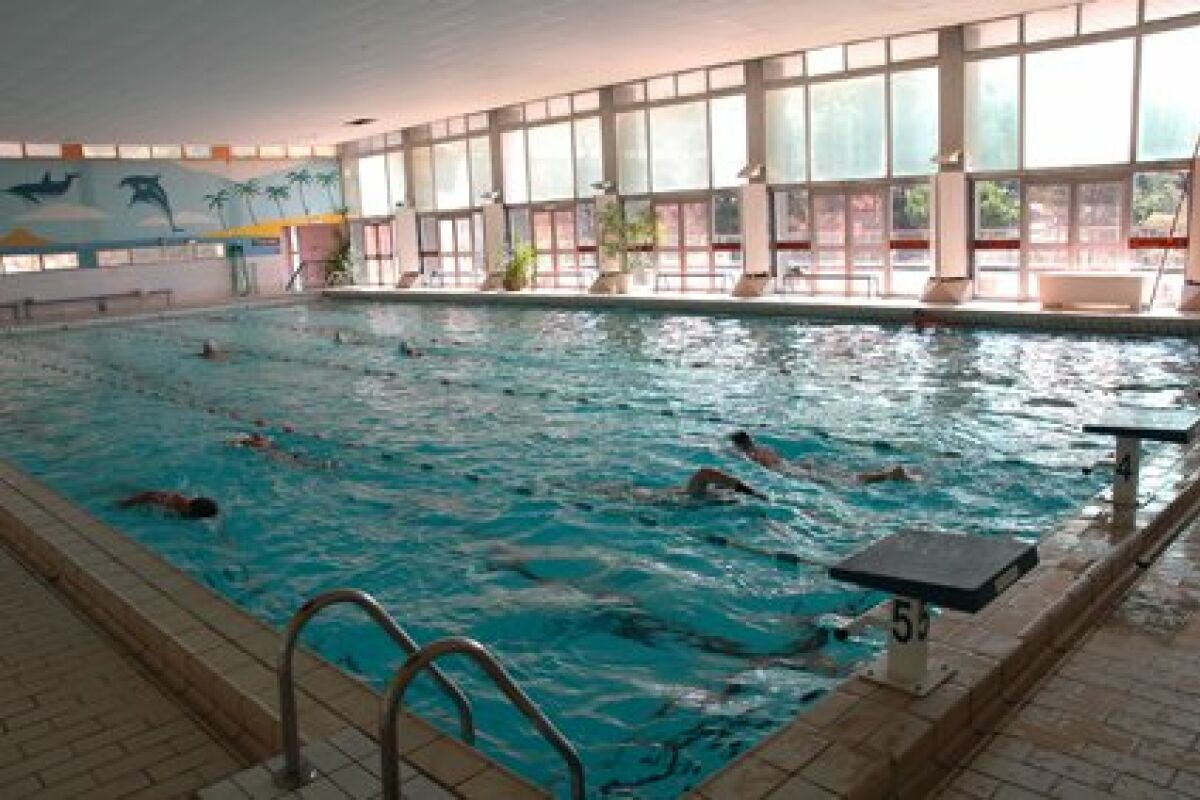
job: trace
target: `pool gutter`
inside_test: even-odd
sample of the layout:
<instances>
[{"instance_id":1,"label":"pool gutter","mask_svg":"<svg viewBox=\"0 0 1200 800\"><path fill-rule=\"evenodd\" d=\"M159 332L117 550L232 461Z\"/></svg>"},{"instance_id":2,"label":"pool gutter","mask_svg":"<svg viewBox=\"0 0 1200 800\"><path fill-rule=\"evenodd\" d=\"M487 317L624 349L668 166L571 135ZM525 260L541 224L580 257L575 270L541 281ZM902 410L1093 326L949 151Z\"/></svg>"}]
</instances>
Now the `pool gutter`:
<instances>
[{"instance_id":1,"label":"pool gutter","mask_svg":"<svg viewBox=\"0 0 1200 800\"><path fill-rule=\"evenodd\" d=\"M958 673L924 698L915 698L853 676L787 726L705 781L688 798L710 800L779 797L924 798L953 770L1116 603L1162 551L1200 511L1200 446L1182 452L1166 452L1148 462L1142 469L1143 499L1132 529L1112 525L1107 490L1094 497L1076 517L1044 536L1039 543L1040 565L978 615L945 612L936 619L931 630L931 656L947 661Z\"/></svg>"},{"instance_id":2,"label":"pool gutter","mask_svg":"<svg viewBox=\"0 0 1200 800\"><path fill-rule=\"evenodd\" d=\"M281 644L281 634L210 590L127 536L100 521L21 471L0 461L0 541L127 648L165 686L252 763L279 753L278 694L275 667ZM352 727L377 741L381 697L368 685L302 647L296 651L295 666L301 738L307 742L321 741ZM505 785L515 799L545 798L549 795L421 719L407 714L401 729L401 753L406 763L457 798L472 796L474 786Z\"/></svg>"},{"instance_id":3,"label":"pool gutter","mask_svg":"<svg viewBox=\"0 0 1200 800\"><path fill-rule=\"evenodd\" d=\"M541 291L507 292L483 292L472 289L381 289L355 287L323 290L324 297L341 301L362 301L433 305L441 304L503 307L604 310L633 310L660 313L754 317L777 317L853 323L911 324L918 310L927 323L948 326L1106 334L1128 334L1181 336L1200 336L1200 315L1164 310L1141 313L1110 311L1044 310L1034 304L971 302L960 305L929 304L910 299L823 298L791 297L734 298L726 295L637 294L611 295Z\"/></svg>"}]
</instances>

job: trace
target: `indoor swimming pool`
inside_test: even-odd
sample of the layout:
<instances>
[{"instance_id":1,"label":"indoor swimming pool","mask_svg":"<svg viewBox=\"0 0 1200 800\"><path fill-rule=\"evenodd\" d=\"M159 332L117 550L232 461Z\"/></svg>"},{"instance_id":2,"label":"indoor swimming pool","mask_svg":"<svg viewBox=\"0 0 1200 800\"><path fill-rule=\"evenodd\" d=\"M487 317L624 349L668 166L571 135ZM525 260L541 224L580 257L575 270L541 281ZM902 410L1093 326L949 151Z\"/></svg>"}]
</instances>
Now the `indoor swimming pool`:
<instances>
[{"instance_id":1,"label":"indoor swimming pool","mask_svg":"<svg viewBox=\"0 0 1200 800\"><path fill-rule=\"evenodd\" d=\"M327 302L8 336L0 353L0 445L9 460L261 618L281 627L306 597L338 585L362 588L377 596L419 642L458 633L484 641L580 750L594 797L673 798L786 722L875 653L881 640L833 641L821 618L862 613L880 597L829 581L820 566L895 531L1036 536L1069 516L1108 479L1096 465L1112 442L1080 434L1082 423L1115 406L1171 407L1196 394L1198 365L1193 341L1026 334L687 315ZM558 758L466 663L447 662L475 700L482 750L562 794L567 782ZM380 687L399 663L391 644L353 609L321 616L306 639L319 653ZM115 505L121 497L152 488L213 497L222 509L213 520L187 521ZM702 503L673 491L704 465L732 473L768 497ZM728 437L739 428L809 469L799 476L771 472L738 456ZM413 705L448 730L456 729L451 708L421 682ZM917 482L859 483L855 473L896 464L909 468ZM230 440L257 431L271 437L275 451L232 446ZM220 344L225 358L197 357L206 339Z\"/></svg>"}]
</instances>

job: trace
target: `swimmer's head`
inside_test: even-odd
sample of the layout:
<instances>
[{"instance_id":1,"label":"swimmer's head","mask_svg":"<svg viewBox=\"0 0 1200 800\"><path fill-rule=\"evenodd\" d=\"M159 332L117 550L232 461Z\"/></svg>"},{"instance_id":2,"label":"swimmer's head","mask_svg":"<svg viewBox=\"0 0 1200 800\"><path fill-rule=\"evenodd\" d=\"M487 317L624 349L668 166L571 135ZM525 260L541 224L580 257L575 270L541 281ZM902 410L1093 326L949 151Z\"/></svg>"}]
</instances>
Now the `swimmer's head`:
<instances>
[{"instance_id":1,"label":"swimmer's head","mask_svg":"<svg viewBox=\"0 0 1200 800\"><path fill-rule=\"evenodd\" d=\"M191 500L189 504L186 517L196 519L213 517L218 514L218 507L215 501L206 497L198 497Z\"/></svg>"},{"instance_id":2,"label":"swimmer's head","mask_svg":"<svg viewBox=\"0 0 1200 800\"><path fill-rule=\"evenodd\" d=\"M742 451L748 451L754 448L754 444L752 438L745 430L739 430L731 435L731 440L735 447Z\"/></svg>"},{"instance_id":3,"label":"swimmer's head","mask_svg":"<svg viewBox=\"0 0 1200 800\"><path fill-rule=\"evenodd\" d=\"M216 356L221 353L220 347L215 340L209 339L203 342L201 356L210 358Z\"/></svg>"}]
</instances>

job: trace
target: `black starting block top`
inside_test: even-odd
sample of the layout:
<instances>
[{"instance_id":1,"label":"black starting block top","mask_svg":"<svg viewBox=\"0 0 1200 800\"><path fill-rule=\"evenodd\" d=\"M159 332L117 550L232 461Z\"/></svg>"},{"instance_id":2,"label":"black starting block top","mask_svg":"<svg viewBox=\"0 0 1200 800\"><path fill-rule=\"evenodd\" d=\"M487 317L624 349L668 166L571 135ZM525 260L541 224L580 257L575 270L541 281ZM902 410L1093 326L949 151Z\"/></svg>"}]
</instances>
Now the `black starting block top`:
<instances>
[{"instance_id":1,"label":"black starting block top","mask_svg":"<svg viewBox=\"0 0 1200 800\"><path fill-rule=\"evenodd\" d=\"M1200 428L1200 414L1190 410L1161 409L1117 409L1096 423L1084 424L1083 432L1180 444L1189 444Z\"/></svg>"},{"instance_id":2,"label":"black starting block top","mask_svg":"<svg viewBox=\"0 0 1200 800\"><path fill-rule=\"evenodd\" d=\"M907 532L887 537L831 567L829 574L835 579L967 613L975 613L986 606L1038 563L1037 547L1009 537L942 534Z\"/></svg>"}]
</instances>

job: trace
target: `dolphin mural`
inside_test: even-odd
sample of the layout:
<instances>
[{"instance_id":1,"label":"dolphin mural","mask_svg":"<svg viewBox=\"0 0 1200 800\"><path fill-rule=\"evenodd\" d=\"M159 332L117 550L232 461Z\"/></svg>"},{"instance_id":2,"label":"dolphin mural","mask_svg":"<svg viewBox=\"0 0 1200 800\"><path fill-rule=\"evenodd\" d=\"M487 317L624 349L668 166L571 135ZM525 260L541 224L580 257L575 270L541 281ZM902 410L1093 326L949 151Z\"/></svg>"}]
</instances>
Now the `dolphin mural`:
<instances>
[{"instance_id":1,"label":"dolphin mural","mask_svg":"<svg viewBox=\"0 0 1200 800\"><path fill-rule=\"evenodd\" d=\"M51 171L45 171L41 182L19 184L12 186L5 190L7 193L20 197L28 202L36 204L41 204L41 197L55 197L65 195L74 180L80 177L80 173L65 173L65 177L58 181L51 180Z\"/></svg>"},{"instance_id":2,"label":"dolphin mural","mask_svg":"<svg viewBox=\"0 0 1200 800\"><path fill-rule=\"evenodd\" d=\"M128 207L140 203L152 206L162 211L166 216L170 227L173 232L183 232L183 229L176 226L173 214L167 194L160 183L161 175L130 175L120 181L119 186L131 189L133 193L129 200Z\"/></svg>"}]
</instances>

